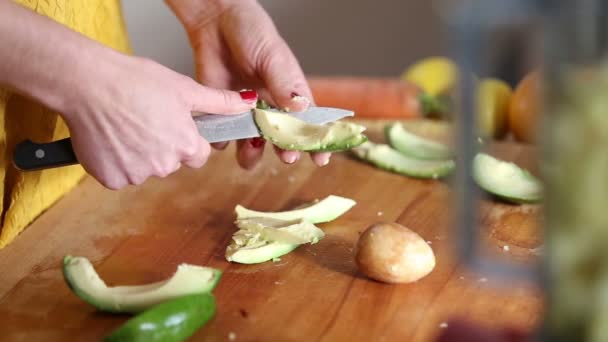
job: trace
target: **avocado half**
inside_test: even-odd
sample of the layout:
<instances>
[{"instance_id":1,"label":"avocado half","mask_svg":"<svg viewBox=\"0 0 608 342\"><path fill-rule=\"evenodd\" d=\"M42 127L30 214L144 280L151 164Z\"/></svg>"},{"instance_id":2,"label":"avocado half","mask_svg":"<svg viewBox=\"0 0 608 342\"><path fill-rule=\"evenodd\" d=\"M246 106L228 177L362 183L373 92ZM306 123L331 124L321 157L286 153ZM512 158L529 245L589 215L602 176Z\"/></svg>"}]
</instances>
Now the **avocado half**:
<instances>
[{"instance_id":1,"label":"avocado half","mask_svg":"<svg viewBox=\"0 0 608 342\"><path fill-rule=\"evenodd\" d=\"M499 160L485 153L478 153L473 160L473 177L476 183L484 190L508 201L519 203L533 203L542 200L543 190L542 183L535 177L527 171L512 163Z\"/></svg>"},{"instance_id":2,"label":"avocado half","mask_svg":"<svg viewBox=\"0 0 608 342\"><path fill-rule=\"evenodd\" d=\"M63 272L64 278L71 290L80 298L102 311L111 312L120 312L137 313L168 300L186 295L212 292L221 278L221 271L213 268L184 264L179 265L176 272L169 279L145 285L108 287L99 276L90 262L87 258L67 255L63 260Z\"/></svg>"},{"instance_id":3,"label":"avocado half","mask_svg":"<svg viewBox=\"0 0 608 342\"><path fill-rule=\"evenodd\" d=\"M311 152L327 152L348 150L360 145L368 139L363 133L366 127L350 122L342 121L338 121L323 125L317 125L309 124L288 114L272 109L266 109L256 108L254 117L261 134L265 139L270 141L275 145L286 150L293 150Z\"/></svg>"}]
</instances>

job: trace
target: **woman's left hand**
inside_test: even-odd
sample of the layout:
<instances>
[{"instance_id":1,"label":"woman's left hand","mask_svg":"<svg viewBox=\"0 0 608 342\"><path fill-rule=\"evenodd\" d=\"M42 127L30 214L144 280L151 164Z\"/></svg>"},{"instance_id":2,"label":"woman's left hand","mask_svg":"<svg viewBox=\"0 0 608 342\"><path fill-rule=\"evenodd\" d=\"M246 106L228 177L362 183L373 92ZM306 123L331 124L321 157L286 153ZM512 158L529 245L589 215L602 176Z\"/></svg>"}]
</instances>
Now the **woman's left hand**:
<instances>
[{"instance_id":1,"label":"woman's left hand","mask_svg":"<svg viewBox=\"0 0 608 342\"><path fill-rule=\"evenodd\" d=\"M225 89L237 89L248 88L256 90L260 97L274 106L291 111L301 111L306 109L312 100L312 95L303 72L297 60L286 43L279 34L271 19L258 2L253 0L166 0L184 26L194 50L197 79L204 85ZM248 169L254 167L262 156L265 140L258 138L237 141L237 160L241 166ZM300 157L300 152L281 150L275 147L278 156L286 163L295 163ZM310 155L317 165L324 167L329 161L331 153L314 153ZM224 148L227 144L215 144L215 148Z\"/></svg>"}]
</instances>

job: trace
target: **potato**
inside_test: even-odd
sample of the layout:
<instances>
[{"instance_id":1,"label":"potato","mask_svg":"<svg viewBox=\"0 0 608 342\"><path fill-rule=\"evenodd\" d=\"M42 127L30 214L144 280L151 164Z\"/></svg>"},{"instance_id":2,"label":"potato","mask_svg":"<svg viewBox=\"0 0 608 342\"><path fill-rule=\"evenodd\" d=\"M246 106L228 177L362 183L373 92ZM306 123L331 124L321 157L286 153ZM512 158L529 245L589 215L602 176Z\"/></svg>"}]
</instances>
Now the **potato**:
<instances>
[{"instance_id":1,"label":"potato","mask_svg":"<svg viewBox=\"0 0 608 342\"><path fill-rule=\"evenodd\" d=\"M431 272L435 265L435 256L430 246L418 234L403 226L396 223L378 223L369 227L359 238L355 252L355 260L361 272L373 279L388 283L407 283L417 281Z\"/></svg>"}]
</instances>

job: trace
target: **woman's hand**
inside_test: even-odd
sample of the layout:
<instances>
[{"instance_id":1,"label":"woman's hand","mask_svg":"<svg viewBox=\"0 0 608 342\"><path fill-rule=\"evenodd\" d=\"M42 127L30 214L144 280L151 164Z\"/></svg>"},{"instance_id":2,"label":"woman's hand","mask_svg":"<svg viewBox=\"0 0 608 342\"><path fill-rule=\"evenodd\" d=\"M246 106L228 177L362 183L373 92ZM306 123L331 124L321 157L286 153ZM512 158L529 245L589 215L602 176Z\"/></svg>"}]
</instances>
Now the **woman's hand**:
<instances>
[{"instance_id":1,"label":"woman's hand","mask_svg":"<svg viewBox=\"0 0 608 342\"><path fill-rule=\"evenodd\" d=\"M254 0L166 0L183 24L187 32L195 54L197 79L202 83L208 86L225 89L236 89L251 88L256 90L262 98L277 107L294 111L305 110L313 98L304 75L296 59L285 42L280 36L271 19L260 5ZM237 159L243 168L252 168L261 158L265 141L259 138L237 141ZM280 158L287 163L293 163L300 158L299 152L280 150L274 147ZM313 161L320 166L327 165L330 157L329 153L312 154ZM215 147L224 148L226 144L215 145Z\"/></svg>"},{"instance_id":2,"label":"woman's hand","mask_svg":"<svg viewBox=\"0 0 608 342\"><path fill-rule=\"evenodd\" d=\"M151 176L165 176L182 166L199 167L205 163L210 149L209 145L198 133L191 115L192 111L208 112L220 114L242 113L254 107L258 96L253 92L240 93L214 89L202 86L193 80L149 60L124 55L10 1L0 1L0 34L2 45L0 52L0 85L5 85L60 112L69 127L76 156L87 171L106 187L117 189L129 184L140 184Z\"/></svg>"},{"instance_id":3,"label":"woman's hand","mask_svg":"<svg viewBox=\"0 0 608 342\"><path fill-rule=\"evenodd\" d=\"M164 177L176 171L182 164L194 168L200 168L206 161L210 151L209 143L200 136L190 113L196 111L220 114L235 114L244 112L254 107L258 96L252 92L240 93L204 87L193 80L152 61L140 58L118 55L100 62L97 73L92 76L96 85L85 88L74 103L70 103L64 115L70 130L76 155L86 171L108 188L118 189L128 184L141 184L150 176Z\"/></svg>"}]
</instances>

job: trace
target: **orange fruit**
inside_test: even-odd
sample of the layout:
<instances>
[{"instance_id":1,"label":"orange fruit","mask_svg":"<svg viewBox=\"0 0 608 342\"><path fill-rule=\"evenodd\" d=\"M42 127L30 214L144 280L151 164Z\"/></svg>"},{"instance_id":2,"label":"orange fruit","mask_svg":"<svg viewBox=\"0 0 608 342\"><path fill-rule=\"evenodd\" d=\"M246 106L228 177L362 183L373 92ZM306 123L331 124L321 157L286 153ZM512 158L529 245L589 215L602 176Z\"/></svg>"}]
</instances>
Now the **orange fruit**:
<instances>
[{"instance_id":1,"label":"orange fruit","mask_svg":"<svg viewBox=\"0 0 608 342\"><path fill-rule=\"evenodd\" d=\"M533 143L537 140L538 132L538 125L540 121L540 116L542 112L542 102L541 75L539 71L533 71L524 77L517 86L510 100L509 106L508 125L516 140L528 143Z\"/></svg>"}]
</instances>

